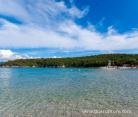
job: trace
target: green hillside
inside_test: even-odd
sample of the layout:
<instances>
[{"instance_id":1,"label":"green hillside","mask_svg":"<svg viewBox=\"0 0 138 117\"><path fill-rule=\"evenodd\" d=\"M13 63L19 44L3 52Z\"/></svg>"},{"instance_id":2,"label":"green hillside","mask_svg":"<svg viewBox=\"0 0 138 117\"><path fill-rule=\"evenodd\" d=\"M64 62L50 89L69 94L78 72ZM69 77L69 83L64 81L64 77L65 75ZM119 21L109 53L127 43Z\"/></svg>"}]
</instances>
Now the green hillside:
<instances>
[{"instance_id":1,"label":"green hillside","mask_svg":"<svg viewBox=\"0 0 138 117\"><path fill-rule=\"evenodd\" d=\"M9 66L9 67L13 66L28 67L59 67L90 67L96 67L107 66L109 60L113 61L112 62L112 65L117 66L121 66L125 65L130 66L137 66L138 64L138 54L103 54L101 55L88 56L82 57L66 58L48 58L32 59L20 59L6 62L1 65L2 66Z\"/></svg>"}]
</instances>

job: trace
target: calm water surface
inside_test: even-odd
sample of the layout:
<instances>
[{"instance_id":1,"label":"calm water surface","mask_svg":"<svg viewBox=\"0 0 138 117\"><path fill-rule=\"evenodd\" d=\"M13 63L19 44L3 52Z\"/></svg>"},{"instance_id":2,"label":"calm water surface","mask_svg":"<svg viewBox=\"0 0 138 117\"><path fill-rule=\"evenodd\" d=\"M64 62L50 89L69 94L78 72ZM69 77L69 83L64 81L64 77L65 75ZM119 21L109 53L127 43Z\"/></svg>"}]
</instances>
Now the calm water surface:
<instances>
[{"instance_id":1,"label":"calm water surface","mask_svg":"<svg viewBox=\"0 0 138 117\"><path fill-rule=\"evenodd\" d=\"M133 111L131 114L119 114L121 115L113 114L100 114L95 114L94 117L108 117L106 116L113 117L137 117L138 105L138 69L119 70L99 69L89 69L67 68L0 68L0 117L87 117L92 116L92 114L82 112L85 110L92 110L96 109L101 110L109 110L107 109L116 110L122 110L124 109Z\"/></svg>"}]
</instances>

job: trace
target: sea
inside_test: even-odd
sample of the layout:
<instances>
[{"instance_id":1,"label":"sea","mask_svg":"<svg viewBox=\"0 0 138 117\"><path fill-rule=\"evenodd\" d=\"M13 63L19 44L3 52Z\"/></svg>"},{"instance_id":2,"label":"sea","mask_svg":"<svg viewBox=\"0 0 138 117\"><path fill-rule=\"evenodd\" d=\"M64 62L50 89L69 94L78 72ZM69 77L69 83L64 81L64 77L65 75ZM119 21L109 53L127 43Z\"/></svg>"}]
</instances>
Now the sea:
<instances>
[{"instance_id":1,"label":"sea","mask_svg":"<svg viewBox=\"0 0 138 117\"><path fill-rule=\"evenodd\" d=\"M138 69L112 69L90 68L0 68L0 117L138 117Z\"/></svg>"}]
</instances>

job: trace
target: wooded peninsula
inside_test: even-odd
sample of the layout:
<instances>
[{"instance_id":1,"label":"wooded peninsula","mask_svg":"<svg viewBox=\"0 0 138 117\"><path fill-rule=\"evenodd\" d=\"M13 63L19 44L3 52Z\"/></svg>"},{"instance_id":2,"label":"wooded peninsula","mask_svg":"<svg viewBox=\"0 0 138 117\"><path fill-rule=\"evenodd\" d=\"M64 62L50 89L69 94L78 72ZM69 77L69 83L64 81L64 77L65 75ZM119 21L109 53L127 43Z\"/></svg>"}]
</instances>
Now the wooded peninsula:
<instances>
[{"instance_id":1,"label":"wooded peninsula","mask_svg":"<svg viewBox=\"0 0 138 117\"><path fill-rule=\"evenodd\" d=\"M110 60L110 65L113 66L117 66L134 67L138 67L138 54L102 54L100 55L87 56L81 57L77 57L59 58L46 58L28 59L19 59L5 62L0 64L1 67L33 67L65 67L81 67L85 68L92 67L104 67L108 65Z\"/></svg>"}]
</instances>

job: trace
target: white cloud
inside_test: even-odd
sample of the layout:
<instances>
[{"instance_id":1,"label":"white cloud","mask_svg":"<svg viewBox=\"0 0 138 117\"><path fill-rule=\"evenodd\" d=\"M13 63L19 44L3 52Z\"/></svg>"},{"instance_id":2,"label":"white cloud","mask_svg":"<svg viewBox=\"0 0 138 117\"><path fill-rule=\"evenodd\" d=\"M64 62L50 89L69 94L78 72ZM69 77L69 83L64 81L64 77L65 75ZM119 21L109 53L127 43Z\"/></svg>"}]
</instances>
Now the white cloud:
<instances>
[{"instance_id":1,"label":"white cloud","mask_svg":"<svg viewBox=\"0 0 138 117\"><path fill-rule=\"evenodd\" d=\"M14 52L10 50L6 50L2 49L0 51L0 60L4 61L7 60L21 59L31 58L28 56L24 56Z\"/></svg>"},{"instance_id":2,"label":"white cloud","mask_svg":"<svg viewBox=\"0 0 138 117\"><path fill-rule=\"evenodd\" d=\"M78 49L78 48L86 50L112 50L129 49L133 49L138 48L138 32L128 33L120 35L121 34L115 33L111 33L113 32L112 30L114 29L109 29L108 34L103 36L103 35L97 32L89 30L90 29L83 28L77 25L71 21L66 21L68 22L61 23L60 27L57 28L58 32L54 31L50 29L45 29L37 27L22 26L18 26L8 22L5 22L3 29L0 30L0 41L1 39L0 47L3 48L7 47L8 48L37 48L41 47L41 48L45 47L47 48L74 49Z\"/></svg>"},{"instance_id":3,"label":"white cloud","mask_svg":"<svg viewBox=\"0 0 138 117\"><path fill-rule=\"evenodd\" d=\"M87 13L89 9L87 8L86 8L83 10L82 11L75 6L73 4L72 7L68 8L63 1L59 2L57 2L54 0L23 0L25 1L19 0L0 0L0 14L9 15L18 18L26 23L34 25L37 25L47 27L50 25L56 25L58 21L59 22L63 22L66 18L79 18L83 17Z\"/></svg>"},{"instance_id":4,"label":"white cloud","mask_svg":"<svg viewBox=\"0 0 138 117\"><path fill-rule=\"evenodd\" d=\"M20 3L19 1L21 0L0 0L0 14L12 16L17 17L23 19L28 19L30 16L26 10Z\"/></svg>"},{"instance_id":5,"label":"white cloud","mask_svg":"<svg viewBox=\"0 0 138 117\"><path fill-rule=\"evenodd\" d=\"M53 0L37 0L34 2L25 0L27 5L23 6L24 2L19 0L20 1L14 0L15 1L7 0L0 0L0 13L10 14L11 15L17 17L21 19L26 23L20 26L9 22L3 19L0 20L0 21L3 25L0 29L0 48L40 48L38 47L45 48L55 48L67 50L73 50L77 49L88 50L96 50L105 51L103 50L110 51L114 50L133 49L138 49L138 31L127 33L122 34L118 34L113 28L114 27L109 27L108 30L107 34L100 34L99 32L95 31L94 26L90 25L89 24L88 28L84 28L76 24L73 19L76 18L80 18L84 16L85 16L88 11L88 7L82 11L75 6L73 4L73 6L69 8L63 3L65 2L56 2Z\"/></svg>"}]
</instances>

